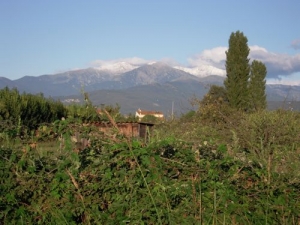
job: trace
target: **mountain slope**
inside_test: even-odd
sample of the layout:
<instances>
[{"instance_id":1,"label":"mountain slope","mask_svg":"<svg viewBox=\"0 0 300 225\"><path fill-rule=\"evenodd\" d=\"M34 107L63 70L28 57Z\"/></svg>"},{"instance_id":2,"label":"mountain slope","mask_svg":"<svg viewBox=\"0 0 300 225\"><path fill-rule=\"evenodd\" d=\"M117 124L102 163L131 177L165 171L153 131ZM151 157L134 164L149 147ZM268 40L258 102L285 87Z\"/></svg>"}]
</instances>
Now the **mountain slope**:
<instances>
[{"instance_id":1,"label":"mountain slope","mask_svg":"<svg viewBox=\"0 0 300 225\"><path fill-rule=\"evenodd\" d=\"M44 75L36 77L30 76L26 76L21 78L14 81L14 84L22 91L33 93L44 93L45 96L51 96L66 95L79 94L82 87L87 87L88 90L97 90L99 85L96 85L100 83L105 84L114 75L106 71L101 71L91 68L86 69L70 71L53 75Z\"/></svg>"},{"instance_id":2,"label":"mountain slope","mask_svg":"<svg viewBox=\"0 0 300 225\"><path fill-rule=\"evenodd\" d=\"M12 81L4 77L0 77L0 88L7 86L11 88L16 87L20 92L35 93L44 93L44 96L58 97L61 99L67 99L80 98L82 91L89 92L94 104L98 105L103 104L111 104L120 103L122 112L134 112L137 108L154 109L166 112L170 112L170 105L174 102L176 111L181 112L191 107L188 100L195 96L200 99L206 94L212 84L219 85L223 85L224 76L214 76L198 77L178 69L169 66L163 63L152 63L137 67L122 63L124 64L114 64L110 67L91 68L71 71L50 75L44 75L36 77L28 76ZM267 85L266 90L268 102L272 101L272 108L282 105L281 101L300 101L300 86L276 85Z\"/></svg>"},{"instance_id":3,"label":"mountain slope","mask_svg":"<svg viewBox=\"0 0 300 225\"><path fill-rule=\"evenodd\" d=\"M266 91L268 98L269 101L300 101L300 86L281 85L276 84L271 84L266 86Z\"/></svg>"},{"instance_id":4,"label":"mountain slope","mask_svg":"<svg viewBox=\"0 0 300 225\"><path fill-rule=\"evenodd\" d=\"M0 77L0 89L5 88L3 87L7 87L11 88L15 87L15 83L9 79L4 77Z\"/></svg>"},{"instance_id":5,"label":"mountain slope","mask_svg":"<svg viewBox=\"0 0 300 225\"><path fill-rule=\"evenodd\" d=\"M44 75L36 77L30 76L26 76L11 82L9 85L13 85L18 88L20 92L38 93L42 93L46 96L65 96L77 94L80 94L82 88L86 92L103 89L122 89L140 85L144 85L154 83L159 83L161 84L169 81L190 79L195 80L200 79L195 76L161 63L155 63L150 65L145 65L124 73L118 75L118 71L114 73L108 70L101 70L92 68L70 71L53 75ZM3 82L0 87L1 88L5 87ZM7 79L6 83L10 81Z\"/></svg>"},{"instance_id":6,"label":"mountain slope","mask_svg":"<svg viewBox=\"0 0 300 225\"><path fill-rule=\"evenodd\" d=\"M186 80L184 81L175 81L163 83L164 84L155 83L147 85L141 85L125 89L113 90L101 90L90 92L89 95L90 99L95 106L101 106L101 104L110 105L120 104L121 108L121 112L126 114L135 112L138 108L152 110L162 111L166 115L170 115L172 108L172 101L174 105L173 111L177 113L183 113L193 108L190 103L190 100L194 97L201 99L208 90L209 87L206 84L192 80ZM82 96L69 96L64 98L59 98L63 101L68 101L71 99L79 99L83 102Z\"/></svg>"},{"instance_id":7,"label":"mountain slope","mask_svg":"<svg viewBox=\"0 0 300 225\"><path fill-rule=\"evenodd\" d=\"M131 71L125 73L120 76L119 75L119 80L122 85L122 88L134 87L135 86L156 83L162 84L166 82L170 82L178 80L192 80L197 81L200 79L195 76L180 70L176 69L173 68L163 63L156 63L149 65L145 65Z\"/></svg>"}]
</instances>

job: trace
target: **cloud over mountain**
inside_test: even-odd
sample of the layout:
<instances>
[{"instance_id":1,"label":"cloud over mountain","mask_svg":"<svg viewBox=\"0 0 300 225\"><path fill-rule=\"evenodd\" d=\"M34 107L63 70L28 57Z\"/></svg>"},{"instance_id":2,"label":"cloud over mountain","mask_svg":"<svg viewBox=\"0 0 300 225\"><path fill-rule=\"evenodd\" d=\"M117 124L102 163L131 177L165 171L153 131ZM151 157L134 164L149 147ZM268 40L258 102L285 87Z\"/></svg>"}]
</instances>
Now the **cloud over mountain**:
<instances>
[{"instance_id":1,"label":"cloud over mountain","mask_svg":"<svg viewBox=\"0 0 300 225\"><path fill-rule=\"evenodd\" d=\"M255 59L263 62L267 67L268 73L266 78L280 79L284 77L287 77L295 73L300 72L300 54L292 55L270 52L266 49L256 45L254 46L249 46L250 50L250 54L249 56L251 60ZM205 74L211 75L214 68L219 70L216 75L226 75L225 64L227 47L217 47L215 48L205 50L198 54L188 59L189 64L188 67L191 68L197 67L199 68L204 66L202 65L206 65L207 70Z\"/></svg>"},{"instance_id":2,"label":"cloud over mountain","mask_svg":"<svg viewBox=\"0 0 300 225\"><path fill-rule=\"evenodd\" d=\"M189 64L191 67L195 67L200 66L204 64L206 65L210 65L220 69L224 69L225 67L225 60L226 58L225 51L229 48L225 47L215 47L217 48L208 49L201 52L201 53L194 56L188 59Z\"/></svg>"},{"instance_id":3,"label":"cloud over mountain","mask_svg":"<svg viewBox=\"0 0 300 225\"><path fill-rule=\"evenodd\" d=\"M99 70L104 70L112 72L118 74L126 72L132 70L141 66L147 64L151 63L151 61L136 57L132 57L134 58L124 58L112 60L96 60L92 62L91 61L91 66Z\"/></svg>"},{"instance_id":4,"label":"cloud over mountain","mask_svg":"<svg viewBox=\"0 0 300 225\"><path fill-rule=\"evenodd\" d=\"M300 54L292 55L275 53L267 51L266 49L258 46L250 46L251 51L250 52L250 58L262 61L267 66L268 74L268 78L272 78L281 79L281 77L286 77L292 75L292 74L300 72Z\"/></svg>"},{"instance_id":5,"label":"cloud over mountain","mask_svg":"<svg viewBox=\"0 0 300 225\"><path fill-rule=\"evenodd\" d=\"M199 54L195 55L192 57L188 59L188 63L187 68L184 69L185 71L198 76L203 77L211 75L215 75L224 76L226 75L225 66L225 58L226 60L225 51L228 49L225 47L216 47L216 48L204 50Z\"/></svg>"},{"instance_id":6,"label":"cloud over mountain","mask_svg":"<svg viewBox=\"0 0 300 225\"><path fill-rule=\"evenodd\" d=\"M215 48L205 50L187 59L187 65L181 65L177 62L171 59L162 59L162 61L170 66L200 77L205 77L211 75L226 76L225 64L226 58L226 52L229 48L220 46ZM263 62L267 67L268 72L267 79L280 81L285 78L292 79L300 72L300 54L291 55L271 52L264 48L256 45L252 46L249 46L250 50L249 58L252 60L258 60ZM153 63L156 61L143 59L136 57L131 58L124 58L113 60L95 60L89 65L99 70L111 72L115 74L119 74L130 71L144 65ZM300 44L299 40L293 41L294 48L298 48Z\"/></svg>"}]
</instances>

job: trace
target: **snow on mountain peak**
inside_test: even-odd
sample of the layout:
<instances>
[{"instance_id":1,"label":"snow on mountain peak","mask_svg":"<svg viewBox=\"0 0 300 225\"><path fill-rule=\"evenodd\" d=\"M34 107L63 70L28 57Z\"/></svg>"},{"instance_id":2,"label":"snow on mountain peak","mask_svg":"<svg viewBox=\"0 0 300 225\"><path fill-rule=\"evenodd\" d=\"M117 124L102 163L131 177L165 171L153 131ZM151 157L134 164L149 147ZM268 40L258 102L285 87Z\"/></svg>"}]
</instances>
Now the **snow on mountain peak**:
<instances>
[{"instance_id":1,"label":"snow on mountain peak","mask_svg":"<svg viewBox=\"0 0 300 225\"><path fill-rule=\"evenodd\" d=\"M174 68L178 69L196 76L201 77L205 77L211 75L225 76L226 75L226 71L222 69L220 69L210 65L200 65L202 66L192 67L187 67L175 66Z\"/></svg>"},{"instance_id":2,"label":"snow on mountain peak","mask_svg":"<svg viewBox=\"0 0 300 225\"><path fill-rule=\"evenodd\" d=\"M138 68L138 66L133 65L127 62L122 61L120 62L107 63L94 68L103 71L108 71L117 74L119 74L127 72L136 68Z\"/></svg>"},{"instance_id":3,"label":"snow on mountain peak","mask_svg":"<svg viewBox=\"0 0 300 225\"><path fill-rule=\"evenodd\" d=\"M183 71L199 77L205 77L210 75L214 75L225 76L226 73L224 69L220 69L214 66L206 64L198 65L193 67L175 66L170 65L170 63L166 62L167 63L154 61L139 59L141 58L124 58L126 59L112 60L98 60L93 63L94 65L93 69L94 68L100 71L104 71L109 72L115 75L119 75L123 73L128 72L137 68L144 65L154 65L158 64L169 65L172 67Z\"/></svg>"},{"instance_id":4,"label":"snow on mountain peak","mask_svg":"<svg viewBox=\"0 0 300 225\"><path fill-rule=\"evenodd\" d=\"M143 59L137 57L134 57L130 58L124 58L113 60L96 60L91 63L92 67L101 71L111 72L112 73L116 75L130 71L144 65L149 64L147 63L152 64L152 61Z\"/></svg>"}]
</instances>

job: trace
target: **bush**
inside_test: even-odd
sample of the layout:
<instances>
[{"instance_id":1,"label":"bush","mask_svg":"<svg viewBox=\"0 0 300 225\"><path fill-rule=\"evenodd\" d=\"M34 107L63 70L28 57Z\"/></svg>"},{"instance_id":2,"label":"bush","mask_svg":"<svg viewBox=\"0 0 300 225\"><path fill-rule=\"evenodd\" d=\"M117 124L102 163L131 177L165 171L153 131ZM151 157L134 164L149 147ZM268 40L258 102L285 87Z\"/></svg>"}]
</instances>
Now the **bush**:
<instances>
[{"instance_id":1,"label":"bush","mask_svg":"<svg viewBox=\"0 0 300 225\"><path fill-rule=\"evenodd\" d=\"M154 140L146 146L140 141L127 139L117 134L112 136L97 132L96 128L83 126L65 121L56 121L53 128L64 141L64 145L46 151L40 147L34 149L29 146L22 149L1 147L0 152L0 223L55 224L120 224L125 223L138 224L142 223L151 224L190 224L201 223L205 224L216 223L260 224L266 222L272 224L291 224L300 216L299 199L300 190L299 169L295 160L297 144L293 150L286 151L288 165L284 173L273 164L277 159L273 157L271 163L262 161L260 156L255 158L249 149L256 146L250 144L248 150L244 152L242 134L236 133L236 151L232 150L233 143L217 144L212 140L200 140L196 142L189 142L177 137ZM263 119L269 122L283 117L293 119L295 115L276 112L270 114L262 113L243 118L241 125L254 130L264 128L259 121ZM72 136L77 132L92 141L76 154L73 150ZM294 132L297 126L295 121L295 127L286 128ZM275 145L280 145L282 140Z\"/></svg>"}]
</instances>

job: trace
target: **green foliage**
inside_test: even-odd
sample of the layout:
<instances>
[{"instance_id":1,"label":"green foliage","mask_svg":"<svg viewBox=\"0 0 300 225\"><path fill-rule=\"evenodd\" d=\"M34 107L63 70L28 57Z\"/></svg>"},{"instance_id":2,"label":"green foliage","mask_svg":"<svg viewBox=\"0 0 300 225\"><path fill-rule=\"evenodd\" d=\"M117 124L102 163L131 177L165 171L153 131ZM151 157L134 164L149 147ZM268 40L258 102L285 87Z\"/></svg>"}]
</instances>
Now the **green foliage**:
<instances>
[{"instance_id":1,"label":"green foliage","mask_svg":"<svg viewBox=\"0 0 300 225\"><path fill-rule=\"evenodd\" d=\"M5 120L11 120L15 122L16 122L18 117L21 110L20 103L20 95L17 89L14 89L10 90L9 88L5 88L5 89L0 90L0 114L1 112L0 118L1 118Z\"/></svg>"},{"instance_id":2,"label":"green foliage","mask_svg":"<svg viewBox=\"0 0 300 225\"><path fill-rule=\"evenodd\" d=\"M255 111L260 110L266 109L267 104L265 90L266 82L265 78L266 78L267 71L266 67L263 63L256 60L253 60L252 65L251 63L250 79L249 83L250 101L250 108L254 109Z\"/></svg>"},{"instance_id":3,"label":"green foliage","mask_svg":"<svg viewBox=\"0 0 300 225\"><path fill-rule=\"evenodd\" d=\"M100 118L97 112L96 108L91 105L87 106L85 106L77 104L71 104L73 105L66 106L68 114L67 117L71 119L76 120L83 122L92 122L100 121Z\"/></svg>"},{"instance_id":4,"label":"green foliage","mask_svg":"<svg viewBox=\"0 0 300 225\"><path fill-rule=\"evenodd\" d=\"M233 111L229 106L228 103L227 94L225 88L220 86L214 85L213 84L208 92L200 102L199 100L199 111L202 119L210 121L210 120L215 121L224 121L225 117Z\"/></svg>"},{"instance_id":5,"label":"green foliage","mask_svg":"<svg viewBox=\"0 0 300 225\"><path fill-rule=\"evenodd\" d=\"M62 151L53 150L48 152L28 150L24 153L16 149L9 150L1 149L1 187L0 191L1 201L0 223L51 223L59 224L63 223L90 224L105 224L140 223L153 224L159 221L164 224L168 222L175 223L189 221L195 221L193 214L188 213L192 206L184 207L190 203L187 196L191 189L190 185L182 187L178 180L177 170L172 169L173 164L178 164L180 171L183 170L180 161L175 162L175 156L188 166L193 164L189 161L195 159L190 151L177 152L175 144L171 139L150 147L143 147L139 141L121 139L114 141L103 136L93 140L91 145L83 150L77 155L67 148ZM182 180L188 179L192 170L183 173ZM178 212L186 212L186 218L182 218ZM183 143L179 143L178 148L180 149ZM161 174L161 170L165 171L165 175ZM65 124L65 120L60 123Z\"/></svg>"},{"instance_id":6,"label":"green foliage","mask_svg":"<svg viewBox=\"0 0 300 225\"><path fill-rule=\"evenodd\" d=\"M300 182L299 164L300 142L299 132L300 128L300 113L280 110L271 112L259 111L251 114L234 111L225 115L223 110L223 116L215 120L203 117L198 111L189 121L184 118L159 127L158 131L161 138L173 134L175 139L182 139L191 142L194 150L201 163L207 163L208 175L202 172L201 188L203 193L206 186L214 200L209 206L217 208L210 214L211 218L206 220L206 224L216 220L223 223L225 218L226 223L249 224L295 224L300 213L295 213L299 208L298 204L300 200L296 193L296 189ZM215 215L215 211L224 216L223 220ZM204 195L201 204L206 205ZM222 202L226 207L221 208Z\"/></svg>"},{"instance_id":7,"label":"green foliage","mask_svg":"<svg viewBox=\"0 0 300 225\"><path fill-rule=\"evenodd\" d=\"M209 90L208 92L203 98L200 104L200 107L205 105L214 104L220 104L227 103L228 101L227 94L225 88L221 86L213 85L212 85Z\"/></svg>"},{"instance_id":8,"label":"green foliage","mask_svg":"<svg viewBox=\"0 0 300 225\"><path fill-rule=\"evenodd\" d=\"M101 112L100 115L102 120L106 121L110 121L110 120L107 114L108 113L113 120L117 122L122 121L123 119L123 117L120 112L120 107L117 103L115 106L111 105L105 105L105 106L101 108Z\"/></svg>"},{"instance_id":9,"label":"green foliage","mask_svg":"<svg viewBox=\"0 0 300 225\"><path fill-rule=\"evenodd\" d=\"M155 123L159 120L153 115L145 115L142 119L141 121L144 122L151 123Z\"/></svg>"},{"instance_id":10,"label":"green foliage","mask_svg":"<svg viewBox=\"0 0 300 225\"><path fill-rule=\"evenodd\" d=\"M228 104L225 89L214 85L202 102L202 106L199 111L192 112L166 123L156 125L148 145L138 139L126 138L114 130L104 133L91 123L96 119L117 120L121 118L118 107L103 107L99 113L87 100L86 106L70 106L67 118L49 123L36 123L37 131L27 138L28 142L18 142L17 134L22 133L22 119L14 120L14 111L8 107L1 108L6 120L1 120L0 145L0 224L221 224L297 224L300 217L300 170L299 166L300 144L300 113L282 110L273 112L261 111L247 113L234 109ZM40 110L44 112L51 110L52 104L46 104L41 96L36 96L43 104L35 104L35 96L28 95L20 96L15 92L7 91L7 96L19 98L21 103L30 109L24 115ZM38 120L47 120L48 117L40 116ZM41 141L36 144L31 141ZM32 121L30 117L25 120Z\"/></svg>"},{"instance_id":11,"label":"green foliage","mask_svg":"<svg viewBox=\"0 0 300 225\"><path fill-rule=\"evenodd\" d=\"M64 106L61 102L50 99L45 99L42 94L37 95L27 94L26 93L20 94L17 89L3 88L5 89L0 90L0 119L3 123L7 123L8 120L13 124L15 124L16 128L14 136L19 135L23 132L33 130L37 128L41 123L50 123L65 116L66 116L66 110ZM1 126L0 131L2 132L6 130L5 126ZM21 134L25 136L25 133Z\"/></svg>"},{"instance_id":12,"label":"green foliage","mask_svg":"<svg viewBox=\"0 0 300 225\"><path fill-rule=\"evenodd\" d=\"M181 116L181 121L189 121L194 118L194 117L196 113L196 111L192 110L190 110L190 111L182 115Z\"/></svg>"},{"instance_id":13,"label":"green foliage","mask_svg":"<svg viewBox=\"0 0 300 225\"><path fill-rule=\"evenodd\" d=\"M210 224L214 223L233 224L292 224L300 217L299 198L300 193L299 156L299 114L293 112L278 111L274 112L259 112L251 114L242 114L238 117L229 114L226 121L219 123L203 120L198 111L189 116L159 126L164 136L160 134L155 138L146 146L138 140L125 138L118 134L112 136L97 131L95 126L83 126L75 120L68 119L56 122L51 125L43 125L39 131L56 133L63 145L57 145L51 148L39 146L35 149L28 146L22 149L17 145L8 147L2 146L0 150L0 223L49 224ZM90 139L90 143L82 148L78 153L74 152L77 145L71 141L76 137L77 142L80 138ZM222 128L232 132L224 134Z\"/></svg>"},{"instance_id":14,"label":"green foliage","mask_svg":"<svg viewBox=\"0 0 300 225\"><path fill-rule=\"evenodd\" d=\"M227 76L224 82L228 100L231 107L238 110L249 111L254 111L261 110L266 108L265 80L267 72L266 67L263 63L256 60L254 60L250 66L249 61L248 57L250 50L248 46L248 39L242 32L238 31L231 34L229 41L229 48L226 52L226 68Z\"/></svg>"},{"instance_id":15,"label":"green foliage","mask_svg":"<svg viewBox=\"0 0 300 225\"><path fill-rule=\"evenodd\" d=\"M248 108L249 95L248 88L248 81L250 77L250 72L249 59L248 57L250 50L248 46L248 39L242 32L238 31L234 33L231 33L229 41L229 47L227 52L226 50L226 70L227 76L224 82L225 87L227 92L227 97L232 108L244 110Z\"/></svg>"},{"instance_id":16,"label":"green foliage","mask_svg":"<svg viewBox=\"0 0 300 225\"><path fill-rule=\"evenodd\" d=\"M270 154L275 155L279 154L282 155L275 158L282 160L289 154L294 154L296 150L297 146L300 141L299 129L300 127L299 114L291 111L285 111L279 110L269 112L263 111L257 112L245 117L241 122L241 124L236 131L237 136L239 145L244 149L252 153L262 160L268 161L267 160Z\"/></svg>"},{"instance_id":17,"label":"green foliage","mask_svg":"<svg viewBox=\"0 0 300 225\"><path fill-rule=\"evenodd\" d=\"M98 122L103 121L107 122L110 121L110 120L107 114L108 113L113 120L117 122L136 122L137 120L134 115L130 115L126 117L120 113L120 107L117 103L114 107L114 105L104 105L100 107L96 107L87 101L88 103L84 105L76 104L69 105L66 107L68 111L68 118L86 123L91 122ZM85 95L86 97L89 95Z\"/></svg>"}]
</instances>

